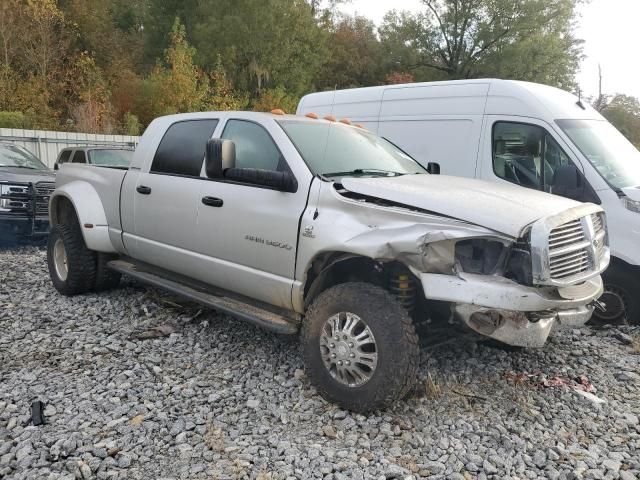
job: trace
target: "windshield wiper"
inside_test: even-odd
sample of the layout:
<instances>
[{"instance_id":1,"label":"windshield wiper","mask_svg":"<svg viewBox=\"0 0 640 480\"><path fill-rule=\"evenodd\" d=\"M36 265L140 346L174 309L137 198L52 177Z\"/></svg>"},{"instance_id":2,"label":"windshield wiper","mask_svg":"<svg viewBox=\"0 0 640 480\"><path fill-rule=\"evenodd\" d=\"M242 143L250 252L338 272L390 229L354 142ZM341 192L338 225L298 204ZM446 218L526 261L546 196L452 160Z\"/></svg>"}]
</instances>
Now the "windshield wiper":
<instances>
[{"instance_id":1,"label":"windshield wiper","mask_svg":"<svg viewBox=\"0 0 640 480\"><path fill-rule=\"evenodd\" d=\"M0 167L11 168L17 168L28 169L32 169L37 170L37 169L33 167L14 165L0 165Z\"/></svg>"},{"instance_id":2,"label":"windshield wiper","mask_svg":"<svg viewBox=\"0 0 640 480\"><path fill-rule=\"evenodd\" d=\"M391 176L400 176L405 174L403 173L397 172L380 169L360 169L353 169L355 170L341 172L323 173L322 175L327 177L342 176L370 175Z\"/></svg>"}]
</instances>

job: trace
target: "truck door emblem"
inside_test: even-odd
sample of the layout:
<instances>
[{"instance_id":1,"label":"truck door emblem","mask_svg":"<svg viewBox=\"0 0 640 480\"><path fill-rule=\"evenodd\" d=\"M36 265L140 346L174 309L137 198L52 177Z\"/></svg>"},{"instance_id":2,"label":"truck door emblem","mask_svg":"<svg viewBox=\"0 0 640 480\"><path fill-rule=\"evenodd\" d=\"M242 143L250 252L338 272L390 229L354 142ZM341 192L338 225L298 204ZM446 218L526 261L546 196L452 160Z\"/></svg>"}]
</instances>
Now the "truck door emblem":
<instances>
[{"instance_id":1,"label":"truck door emblem","mask_svg":"<svg viewBox=\"0 0 640 480\"><path fill-rule=\"evenodd\" d=\"M269 240L259 237L251 235L245 235L245 240L251 241L257 243L282 249L284 249L288 251L292 250L292 246L286 243L277 241Z\"/></svg>"}]
</instances>

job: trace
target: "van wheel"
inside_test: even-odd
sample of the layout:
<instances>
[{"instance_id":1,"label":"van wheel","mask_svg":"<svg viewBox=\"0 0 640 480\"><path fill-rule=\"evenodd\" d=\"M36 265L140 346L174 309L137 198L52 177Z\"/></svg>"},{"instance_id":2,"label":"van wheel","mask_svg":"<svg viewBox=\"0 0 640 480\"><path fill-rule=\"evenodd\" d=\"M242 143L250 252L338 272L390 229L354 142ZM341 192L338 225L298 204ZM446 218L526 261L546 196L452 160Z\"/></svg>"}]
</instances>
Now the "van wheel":
<instances>
[{"instance_id":1,"label":"van wheel","mask_svg":"<svg viewBox=\"0 0 640 480\"><path fill-rule=\"evenodd\" d=\"M48 240L47 255L48 268L52 282L57 291L64 295L70 296L87 292L94 288L96 273L96 254L87 248L79 228L64 224L59 224L52 227Z\"/></svg>"},{"instance_id":2,"label":"van wheel","mask_svg":"<svg viewBox=\"0 0 640 480\"><path fill-rule=\"evenodd\" d=\"M379 287L365 283L345 283L333 287L321 293L308 310L302 327L301 336L307 376L324 398L352 411L363 412L384 408L405 396L415 384L419 362L418 337L408 314L390 293Z\"/></svg>"},{"instance_id":3,"label":"van wheel","mask_svg":"<svg viewBox=\"0 0 640 480\"><path fill-rule=\"evenodd\" d=\"M600 299L605 305L605 311L603 312L596 310L593 315L598 321L609 323L615 323L625 319L630 324L640 324L640 279L631 271L616 264L612 264L603 274L604 286L604 292Z\"/></svg>"},{"instance_id":4,"label":"van wheel","mask_svg":"<svg viewBox=\"0 0 640 480\"><path fill-rule=\"evenodd\" d=\"M117 256L105 253L97 252L97 258L95 282L94 291L104 291L116 288L119 284L121 279L121 274L107 267L108 262L117 258Z\"/></svg>"}]
</instances>

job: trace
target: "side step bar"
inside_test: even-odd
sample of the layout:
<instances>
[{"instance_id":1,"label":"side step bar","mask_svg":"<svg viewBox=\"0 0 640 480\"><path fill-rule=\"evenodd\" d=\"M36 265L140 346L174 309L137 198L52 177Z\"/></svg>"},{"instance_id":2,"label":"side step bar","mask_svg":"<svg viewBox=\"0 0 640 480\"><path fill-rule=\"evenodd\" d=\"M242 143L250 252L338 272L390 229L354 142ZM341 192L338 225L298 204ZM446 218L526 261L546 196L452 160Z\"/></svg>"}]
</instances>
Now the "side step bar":
<instances>
[{"instance_id":1,"label":"side step bar","mask_svg":"<svg viewBox=\"0 0 640 480\"><path fill-rule=\"evenodd\" d=\"M156 268L128 260L119 259L108 262L107 267L140 281L165 290L177 295L237 318L254 324L265 329L281 334L296 334L299 329L299 315L298 321L268 310L225 295L221 292L212 293L206 290L214 290L214 287L208 288L204 285L195 285L194 281L184 282L179 281L179 277Z\"/></svg>"}]
</instances>

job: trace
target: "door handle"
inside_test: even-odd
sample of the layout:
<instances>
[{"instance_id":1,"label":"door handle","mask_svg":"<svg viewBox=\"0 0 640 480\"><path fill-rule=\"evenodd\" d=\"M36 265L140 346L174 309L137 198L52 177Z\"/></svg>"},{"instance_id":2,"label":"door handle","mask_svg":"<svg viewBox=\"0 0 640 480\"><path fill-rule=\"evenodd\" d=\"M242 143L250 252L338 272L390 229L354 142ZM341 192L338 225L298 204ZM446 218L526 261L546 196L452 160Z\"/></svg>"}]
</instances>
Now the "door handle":
<instances>
[{"instance_id":1,"label":"door handle","mask_svg":"<svg viewBox=\"0 0 640 480\"><path fill-rule=\"evenodd\" d=\"M222 207L223 205L223 200L218 198L207 196L206 196L202 198L202 203L205 205L215 207Z\"/></svg>"},{"instance_id":2,"label":"door handle","mask_svg":"<svg viewBox=\"0 0 640 480\"><path fill-rule=\"evenodd\" d=\"M146 186L140 185L136 187L136 189L138 193L146 195L149 195L151 192L151 188Z\"/></svg>"}]
</instances>

